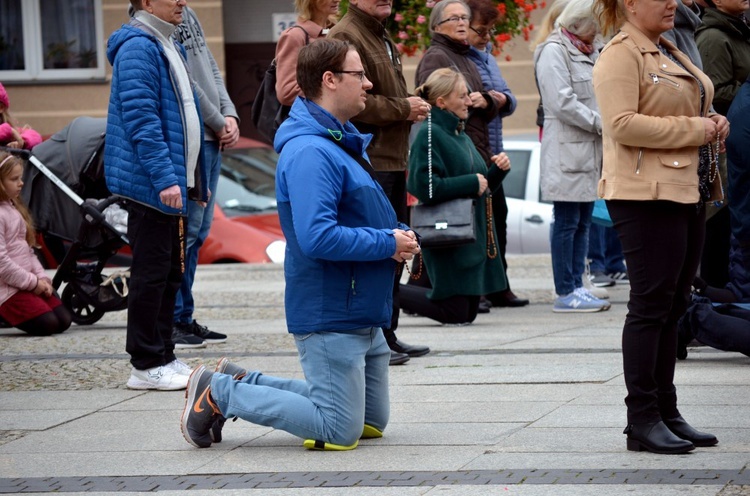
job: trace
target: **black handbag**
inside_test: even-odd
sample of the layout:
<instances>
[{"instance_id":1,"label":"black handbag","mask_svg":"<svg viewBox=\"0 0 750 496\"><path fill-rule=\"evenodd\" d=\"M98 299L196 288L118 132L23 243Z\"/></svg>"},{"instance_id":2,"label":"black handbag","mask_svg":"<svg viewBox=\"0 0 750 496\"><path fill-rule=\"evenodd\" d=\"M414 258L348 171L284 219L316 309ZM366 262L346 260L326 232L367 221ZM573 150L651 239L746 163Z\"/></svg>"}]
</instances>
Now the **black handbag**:
<instances>
[{"instance_id":1,"label":"black handbag","mask_svg":"<svg viewBox=\"0 0 750 496\"><path fill-rule=\"evenodd\" d=\"M256 129L264 141L272 145L274 141L275 135L279 127L288 116L291 108L290 106L282 105L278 100L275 87L277 79L276 74L277 67L275 58L266 71L260 85L251 109L251 119ZM305 45L309 44L309 34L300 26L292 26L303 30L305 34Z\"/></svg>"},{"instance_id":2,"label":"black handbag","mask_svg":"<svg viewBox=\"0 0 750 496\"><path fill-rule=\"evenodd\" d=\"M412 207L410 227L419 234L421 248L450 248L476 242L475 200L470 198L461 198L430 205L419 204ZM432 198L432 136L431 114L428 114L428 162L429 184L429 197Z\"/></svg>"}]
</instances>

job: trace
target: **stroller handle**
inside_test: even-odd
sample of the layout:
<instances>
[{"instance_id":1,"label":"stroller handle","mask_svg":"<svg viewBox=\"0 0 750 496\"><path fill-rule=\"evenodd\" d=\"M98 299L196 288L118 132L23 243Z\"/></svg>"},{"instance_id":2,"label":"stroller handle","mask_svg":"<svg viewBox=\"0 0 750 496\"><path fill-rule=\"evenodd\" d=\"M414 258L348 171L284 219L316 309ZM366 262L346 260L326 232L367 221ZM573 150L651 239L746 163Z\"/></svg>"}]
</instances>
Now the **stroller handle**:
<instances>
[{"instance_id":1,"label":"stroller handle","mask_svg":"<svg viewBox=\"0 0 750 496\"><path fill-rule=\"evenodd\" d=\"M0 146L0 151L6 152L20 157L27 161L30 158L31 154L30 150L15 148L4 146Z\"/></svg>"},{"instance_id":2,"label":"stroller handle","mask_svg":"<svg viewBox=\"0 0 750 496\"><path fill-rule=\"evenodd\" d=\"M129 244L128 238L117 230L105 220L105 216L102 212L110 205L118 201L118 198L113 196L106 199L98 204L89 201L85 201L79 206L83 214L85 222L91 225L102 225L120 238L125 244Z\"/></svg>"}]
</instances>

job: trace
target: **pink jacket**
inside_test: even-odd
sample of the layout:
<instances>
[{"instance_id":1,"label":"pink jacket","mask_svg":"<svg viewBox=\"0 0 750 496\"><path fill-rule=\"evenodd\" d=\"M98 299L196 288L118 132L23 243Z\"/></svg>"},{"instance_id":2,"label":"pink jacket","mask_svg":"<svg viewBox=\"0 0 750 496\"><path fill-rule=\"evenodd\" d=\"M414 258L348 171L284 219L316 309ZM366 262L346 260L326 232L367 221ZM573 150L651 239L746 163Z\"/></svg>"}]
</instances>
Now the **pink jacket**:
<instances>
[{"instance_id":1,"label":"pink jacket","mask_svg":"<svg viewBox=\"0 0 750 496\"><path fill-rule=\"evenodd\" d=\"M277 43L275 58L277 66L276 94L279 101L282 105L291 106L295 98L302 93L296 81L296 69L299 51L306 43L305 33L300 29L293 27L286 30L282 33ZM303 28L308 35L310 43L319 38L325 37L322 33L324 28L309 20L303 21L298 18L296 26Z\"/></svg>"},{"instance_id":2,"label":"pink jacket","mask_svg":"<svg viewBox=\"0 0 750 496\"><path fill-rule=\"evenodd\" d=\"M30 128L19 128L18 131L24 141L24 148L30 150L35 146L42 142L42 137L38 132ZM0 145L5 145L15 139L13 134L11 125L7 123L0 124Z\"/></svg>"},{"instance_id":3,"label":"pink jacket","mask_svg":"<svg viewBox=\"0 0 750 496\"><path fill-rule=\"evenodd\" d=\"M38 278L48 278L33 250L26 241L26 225L21 215L10 201L0 201L0 305L9 299L12 295L21 290L32 291L36 288Z\"/></svg>"}]
</instances>

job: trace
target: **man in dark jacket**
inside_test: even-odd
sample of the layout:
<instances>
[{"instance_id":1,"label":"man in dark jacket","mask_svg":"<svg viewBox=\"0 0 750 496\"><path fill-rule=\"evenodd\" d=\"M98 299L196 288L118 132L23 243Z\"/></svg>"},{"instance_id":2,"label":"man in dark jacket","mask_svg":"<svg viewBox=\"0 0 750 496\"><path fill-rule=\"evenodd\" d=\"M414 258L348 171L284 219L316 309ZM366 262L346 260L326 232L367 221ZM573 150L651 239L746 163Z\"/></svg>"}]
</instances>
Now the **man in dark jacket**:
<instances>
[{"instance_id":1,"label":"man in dark jacket","mask_svg":"<svg viewBox=\"0 0 750 496\"><path fill-rule=\"evenodd\" d=\"M388 362L391 354L380 328L390 322L392 277L395 268L420 251L415 234L397 220L390 203L374 178L365 151L372 136L360 134L349 120L365 108L366 90L371 88L358 55L349 43L323 38L300 49L297 80L306 98L296 98L288 119L280 126L274 143L280 154L276 176L276 188L281 225L287 240L285 308L289 332L294 335L305 380L276 378L245 370L222 357L215 373L200 365L191 376L181 423L184 438L195 447L208 447L219 438L222 419L235 416L250 422L283 430L306 440L303 445L310 449L348 450L356 447L360 437L380 437L389 420Z\"/></svg>"},{"instance_id":2,"label":"man in dark jacket","mask_svg":"<svg viewBox=\"0 0 750 496\"><path fill-rule=\"evenodd\" d=\"M329 33L328 38L346 40L356 47L366 74L372 85L372 89L368 91L365 109L352 121L362 133L372 133L373 139L367 150L378 179L393 207L400 222L407 222L406 189L406 173L409 145L409 135L412 123L424 121L431 106L417 96L409 96L398 51L383 23L391 14L392 2L380 0L351 0L348 11ZM391 361L392 365L404 363L411 357L423 356L431 351L425 346L409 345L397 339L395 332L397 328L400 309L398 294L401 271L395 273L391 324L384 329L385 337L393 353Z\"/></svg>"}]
</instances>

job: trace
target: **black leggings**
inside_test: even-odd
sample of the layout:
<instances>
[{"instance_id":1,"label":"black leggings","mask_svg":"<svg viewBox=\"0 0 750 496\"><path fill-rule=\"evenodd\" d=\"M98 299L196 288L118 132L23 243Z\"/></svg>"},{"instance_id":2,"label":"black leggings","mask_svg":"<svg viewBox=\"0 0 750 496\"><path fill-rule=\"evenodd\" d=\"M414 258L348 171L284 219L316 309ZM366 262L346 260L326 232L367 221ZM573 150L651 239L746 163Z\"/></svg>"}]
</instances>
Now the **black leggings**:
<instances>
[{"instance_id":1,"label":"black leggings","mask_svg":"<svg viewBox=\"0 0 750 496\"><path fill-rule=\"evenodd\" d=\"M29 334L37 336L48 336L54 334L62 333L70 327L71 323L71 315L67 308L62 305L60 305L53 310L14 326Z\"/></svg>"},{"instance_id":2,"label":"black leggings","mask_svg":"<svg viewBox=\"0 0 750 496\"><path fill-rule=\"evenodd\" d=\"M667 201L637 201L611 200L607 205L621 242L630 280L630 297L622 337L624 376L628 394L625 400L630 424L648 423L679 416L674 378L677 346L677 321L685 313L689 302L691 285L699 265L705 232L705 208L698 209L695 204L683 204Z\"/></svg>"}]
</instances>

